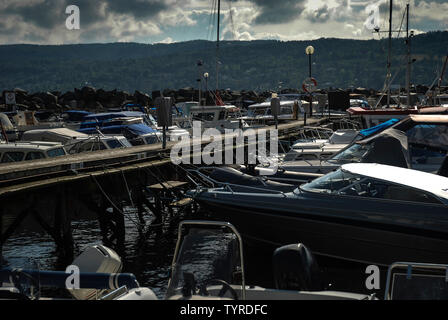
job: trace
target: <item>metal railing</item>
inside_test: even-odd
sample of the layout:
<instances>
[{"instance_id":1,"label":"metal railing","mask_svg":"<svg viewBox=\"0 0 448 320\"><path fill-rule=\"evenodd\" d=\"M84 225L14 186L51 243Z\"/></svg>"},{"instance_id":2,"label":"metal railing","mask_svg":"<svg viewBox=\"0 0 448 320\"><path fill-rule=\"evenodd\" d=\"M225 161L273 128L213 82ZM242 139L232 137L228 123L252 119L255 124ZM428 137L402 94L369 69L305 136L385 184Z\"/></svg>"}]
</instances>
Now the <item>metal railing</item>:
<instances>
[{"instance_id":1,"label":"metal railing","mask_svg":"<svg viewBox=\"0 0 448 320\"><path fill-rule=\"evenodd\" d=\"M243 245L242 238L240 234L237 230L231 223L227 222L220 221L198 220L185 220L180 222L178 230L178 238L171 266L171 274L174 274L175 269L180 247L182 236L182 229L185 225L202 226L206 226L225 227L230 229L236 236L238 240L239 244L239 248L241 261L242 277L242 300L246 300L246 293L244 265ZM170 287L171 277L168 283L168 288Z\"/></svg>"}]
</instances>

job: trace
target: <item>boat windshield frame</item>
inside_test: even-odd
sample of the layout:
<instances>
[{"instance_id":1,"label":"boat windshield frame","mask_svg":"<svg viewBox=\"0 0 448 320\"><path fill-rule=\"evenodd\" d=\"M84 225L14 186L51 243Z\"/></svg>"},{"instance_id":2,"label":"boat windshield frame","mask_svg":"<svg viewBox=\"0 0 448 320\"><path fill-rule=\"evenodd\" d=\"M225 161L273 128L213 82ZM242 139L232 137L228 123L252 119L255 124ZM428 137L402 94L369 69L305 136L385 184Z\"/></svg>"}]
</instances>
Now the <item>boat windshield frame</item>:
<instances>
[{"instance_id":1,"label":"boat windshield frame","mask_svg":"<svg viewBox=\"0 0 448 320\"><path fill-rule=\"evenodd\" d=\"M447 206L447 200L442 198L431 192L407 185L351 172L339 168L339 169L300 186L292 192L298 196L300 192L332 195L343 196L349 196L362 197L366 196L371 199L381 199L391 201L402 201L415 203ZM389 193L389 189L393 190L397 188L410 191L422 196L410 199L397 196L393 196ZM324 187L327 180L333 177L339 178L339 180L331 181L329 183L330 188L317 188L309 187L323 182ZM351 180L346 183L341 181ZM388 193L388 197L384 196Z\"/></svg>"},{"instance_id":2,"label":"boat windshield frame","mask_svg":"<svg viewBox=\"0 0 448 320\"><path fill-rule=\"evenodd\" d=\"M341 164L352 163L361 162L361 161L365 155L369 152L372 147L372 144L367 144L353 143L339 152L330 157L331 158L326 159L327 162L334 164ZM348 159L342 156L347 155L351 152L356 155L359 154L359 151L363 151L362 155ZM356 146L359 150L352 151Z\"/></svg>"},{"instance_id":3,"label":"boat windshield frame","mask_svg":"<svg viewBox=\"0 0 448 320\"><path fill-rule=\"evenodd\" d=\"M300 191L314 193L327 194L340 195L340 192L349 188L356 184L358 184L363 181L368 179L368 177L346 171L340 168L330 173L316 179L308 183L299 186L294 192L295 194L297 189ZM341 188L331 188L331 187L338 182L335 180L334 184L330 181L330 188L332 189L316 188L312 188L306 187L318 183L322 181L327 181L330 177L330 179L334 176L338 176L339 175L343 176L341 180L347 181L345 180L353 179L349 184L345 185Z\"/></svg>"},{"instance_id":4,"label":"boat windshield frame","mask_svg":"<svg viewBox=\"0 0 448 320\"><path fill-rule=\"evenodd\" d=\"M200 220L184 220L179 223L178 230L178 237L171 265L170 270L170 276L168 280L167 291L164 298L168 298L178 293L179 289L177 286L178 279L176 275L178 274L178 268L182 266L182 262L178 260L184 255L184 242L189 232L182 232L186 227L198 229L205 231L210 231L215 230L214 232L220 229L222 232L226 228L228 235L233 235L235 240L238 244L239 263L241 275L241 299L246 300L246 287L245 270L243 246L243 242L241 234L237 230L231 223L222 221Z\"/></svg>"}]
</instances>

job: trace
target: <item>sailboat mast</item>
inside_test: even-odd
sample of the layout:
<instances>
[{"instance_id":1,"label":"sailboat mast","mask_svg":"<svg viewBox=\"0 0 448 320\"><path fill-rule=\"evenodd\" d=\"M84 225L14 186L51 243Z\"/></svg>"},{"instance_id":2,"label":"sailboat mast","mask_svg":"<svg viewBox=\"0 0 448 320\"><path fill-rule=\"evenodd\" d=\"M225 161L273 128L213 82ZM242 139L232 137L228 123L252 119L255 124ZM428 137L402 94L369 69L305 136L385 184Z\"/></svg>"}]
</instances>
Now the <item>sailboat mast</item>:
<instances>
[{"instance_id":1,"label":"sailboat mast","mask_svg":"<svg viewBox=\"0 0 448 320\"><path fill-rule=\"evenodd\" d=\"M391 59L392 39L392 16L393 4L393 0L390 0L389 17L389 38L388 51L387 72L387 106L389 109L390 105L390 88L391 82L390 84L391 78Z\"/></svg>"},{"instance_id":2,"label":"sailboat mast","mask_svg":"<svg viewBox=\"0 0 448 320\"><path fill-rule=\"evenodd\" d=\"M407 13L406 34L407 54L407 69L406 78L407 98L407 105L409 109L411 103L409 102L411 101L410 94L410 86L411 66L411 57L410 46L409 25L409 2L406 6Z\"/></svg>"},{"instance_id":3,"label":"sailboat mast","mask_svg":"<svg viewBox=\"0 0 448 320\"><path fill-rule=\"evenodd\" d=\"M218 4L217 23L217 35L216 62L216 91L218 91L219 85L219 50L220 32L220 6L221 2L222 1L218 0Z\"/></svg>"}]
</instances>

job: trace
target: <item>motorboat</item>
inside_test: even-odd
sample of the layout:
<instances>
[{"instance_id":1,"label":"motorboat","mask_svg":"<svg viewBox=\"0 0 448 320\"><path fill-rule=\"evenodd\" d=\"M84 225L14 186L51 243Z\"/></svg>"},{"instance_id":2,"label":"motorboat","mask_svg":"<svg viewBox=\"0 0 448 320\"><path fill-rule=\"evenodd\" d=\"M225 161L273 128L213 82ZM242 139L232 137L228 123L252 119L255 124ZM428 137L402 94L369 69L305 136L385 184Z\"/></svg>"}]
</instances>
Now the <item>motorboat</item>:
<instances>
[{"instance_id":1,"label":"motorboat","mask_svg":"<svg viewBox=\"0 0 448 320\"><path fill-rule=\"evenodd\" d=\"M71 143L75 140L84 139L88 138L88 135L77 131L66 128L54 128L50 129L40 129L30 130L23 133L21 137L21 141L42 141L55 142L63 144Z\"/></svg>"},{"instance_id":2,"label":"motorboat","mask_svg":"<svg viewBox=\"0 0 448 320\"><path fill-rule=\"evenodd\" d=\"M224 133L226 129L229 130L243 129L248 127L248 125L241 116L239 108L233 105L227 105L202 106L191 106L189 110L190 110L190 122L199 121L201 124L202 131L207 129L212 128L216 129L223 133Z\"/></svg>"},{"instance_id":3,"label":"motorboat","mask_svg":"<svg viewBox=\"0 0 448 320\"><path fill-rule=\"evenodd\" d=\"M408 142L406 135L402 132L392 128L388 128L382 132L369 138L357 141L344 148L340 151L325 159L321 158L306 159L286 161L279 163L279 168L288 171L306 173L311 173L326 174L338 168L343 164L355 162L371 162L398 166L407 168L410 167L409 161Z\"/></svg>"},{"instance_id":4,"label":"motorboat","mask_svg":"<svg viewBox=\"0 0 448 320\"><path fill-rule=\"evenodd\" d=\"M115 112L111 112L86 115L78 130L79 132L91 133L98 128L105 134L117 134L120 129L122 134L124 135L130 140L135 140L139 136L150 134L153 136L152 143L159 141L161 141L162 133L162 128L158 126L156 119L152 115L137 111L119 111ZM167 128L166 133L169 141L176 141L183 136L189 136L189 132L186 130L173 125ZM145 136L140 142L136 141L136 145L143 144L151 144Z\"/></svg>"},{"instance_id":5,"label":"motorboat","mask_svg":"<svg viewBox=\"0 0 448 320\"><path fill-rule=\"evenodd\" d=\"M186 220L179 223L178 239L172 262L169 283L164 299L173 300L336 300L375 300L373 295L331 290L313 255L304 244L294 244L278 248L272 256L274 272L274 288L267 288L247 283L243 239L237 229L230 223L222 221Z\"/></svg>"},{"instance_id":6,"label":"motorboat","mask_svg":"<svg viewBox=\"0 0 448 320\"><path fill-rule=\"evenodd\" d=\"M99 128L92 127L80 129L78 130L79 132L91 135L98 134L98 132L105 136L110 136L117 135L124 136L128 140L131 145L138 145L158 143L158 142L162 141L162 132L156 130L142 123L133 123L127 124L106 125Z\"/></svg>"},{"instance_id":7,"label":"motorboat","mask_svg":"<svg viewBox=\"0 0 448 320\"><path fill-rule=\"evenodd\" d=\"M412 115L390 126L353 143L326 159L311 159L283 162L280 167L288 171L314 173L327 173L336 169L343 164L354 162L372 162L414 169L444 175L448 174L445 169L446 156L448 149L448 115ZM369 132L372 128L365 130Z\"/></svg>"},{"instance_id":8,"label":"motorboat","mask_svg":"<svg viewBox=\"0 0 448 320\"><path fill-rule=\"evenodd\" d=\"M251 125L258 124L272 124L274 121L274 116L271 112L271 103L269 98L264 102L253 104L248 106L247 115L241 118ZM289 121L298 119L301 114L303 118L304 109L302 103L306 104L306 101L298 100L293 100L279 94L280 102L279 100L280 106L279 113L277 118L279 122Z\"/></svg>"},{"instance_id":9,"label":"motorboat","mask_svg":"<svg viewBox=\"0 0 448 320\"><path fill-rule=\"evenodd\" d=\"M128 148L133 146L124 136L120 135L106 135L98 134L96 135L90 135L86 138L83 138L75 140L66 144L65 147L70 155L71 154L96 151L101 150L109 150L113 149Z\"/></svg>"},{"instance_id":10,"label":"motorboat","mask_svg":"<svg viewBox=\"0 0 448 320\"><path fill-rule=\"evenodd\" d=\"M424 261L430 263L444 263L448 261L448 219L446 215L448 202L448 178L416 170L372 163L352 163L343 165L335 171L302 185L291 192L265 189L265 192L253 192L249 187L244 191L242 186L235 190L233 186L227 185L217 188L198 188L188 193L195 199L211 218L231 222L250 241L267 245L281 246L286 244L301 242L310 246L315 254L364 263L386 266L396 261Z\"/></svg>"},{"instance_id":11,"label":"motorboat","mask_svg":"<svg viewBox=\"0 0 448 320\"><path fill-rule=\"evenodd\" d=\"M357 130L351 129L339 129L332 133L332 135L327 139L304 139L296 140L292 145L290 149L283 159L283 161L313 160L325 159L344 148L355 140L359 133Z\"/></svg>"},{"instance_id":12,"label":"motorboat","mask_svg":"<svg viewBox=\"0 0 448 320\"><path fill-rule=\"evenodd\" d=\"M66 155L67 153L63 145L55 142L35 141L30 142L20 142L0 143L0 163L4 164L7 163L25 161L44 159L48 159Z\"/></svg>"},{"instance_id":13,"label":"motorboat","mask_svg":"<svg viewBox=\"0 0 448 320\"><path fill-rule=\"evenodd\" d=\"M128 298L151 300L157 299L153 291L148 288L141 288L134 274L121 272L123 265L121 259L114 250L102 245L93 245L88 247L63 271L54 271L6 267L0 269L0 300L111 300L115 295L109 296L113 291L116 295L116 290L126 288ZM63 289L67 294L62 296L44 295L43 288Z\"/></svg>"},{"instance_id":14,"label":"motorboat","mask_svg":"<svg viewBox=\"0 0 448 320\"><path fill-rule=\"evenodd\" d=\"M320 138L300 139L294 142L290 150L282 160L287 161L314 160L324 160L336 153L347 147L356 141L361 140L380 132L398 122L398 119L391 119L374 127L362 130L352 129L339 129L333 132L330 128L331 134L327 139ZM323 130L323 128L319 128L319 130Z\"/></svg>"}]
</instances>

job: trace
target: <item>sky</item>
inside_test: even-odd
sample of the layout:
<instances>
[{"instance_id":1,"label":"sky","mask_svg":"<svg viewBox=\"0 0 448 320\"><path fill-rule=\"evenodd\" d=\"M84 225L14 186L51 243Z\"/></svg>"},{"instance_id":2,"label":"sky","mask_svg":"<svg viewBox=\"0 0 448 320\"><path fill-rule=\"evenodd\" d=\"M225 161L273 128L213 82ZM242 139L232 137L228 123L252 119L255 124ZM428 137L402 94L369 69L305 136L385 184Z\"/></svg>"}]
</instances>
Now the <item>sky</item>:
<instances>
[{"instance_id":1,"label":"sky","mask_svg":"<svg viewBox=\"0 0 448 320\"><path fill-rule=\"evenodd\" d=\"M218 0L0 0L0 44L15 44L19 43L46 44L105 43L116 42L169 43L200 39L215 41L217 21L216 9ZM386 33L376 33L372 31L376 25L380 31L388 31L389 0L241 0L221 0L220 40L249 40L274 39L283 41L296 40L311 40L321 38L377 39L387 37ZM416 34L438 30L448 30L448 0L410 0L410 28ZM398 30L405 27L405 22L401 23L407 0L393 0L393 29ZM70 5L76 6L80 11L67 10Z\"/></svg>"}]
</instances>

